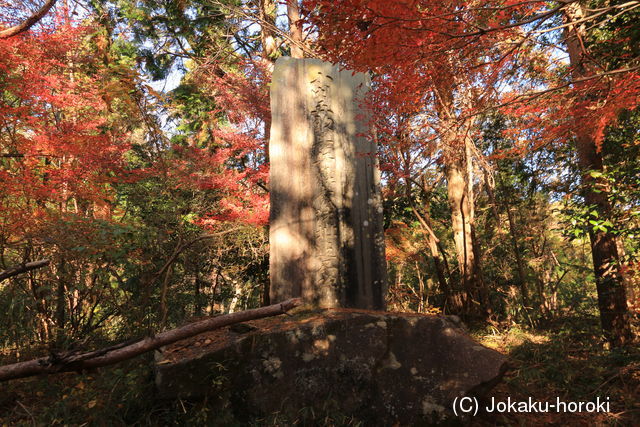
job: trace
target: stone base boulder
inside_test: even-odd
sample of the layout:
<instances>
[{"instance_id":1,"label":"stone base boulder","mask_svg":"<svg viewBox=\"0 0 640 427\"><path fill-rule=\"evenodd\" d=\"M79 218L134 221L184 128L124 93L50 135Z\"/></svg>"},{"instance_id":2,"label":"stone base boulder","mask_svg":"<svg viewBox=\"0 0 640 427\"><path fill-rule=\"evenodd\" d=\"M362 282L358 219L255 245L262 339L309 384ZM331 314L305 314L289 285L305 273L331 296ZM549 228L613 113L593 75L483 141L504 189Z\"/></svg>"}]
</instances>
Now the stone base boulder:
<instances>
[{"instance_id":1,"label":"stone base boulder","mask_svg":"<svg viewBox=\"0 0 640 427\"><path fill-rule=\"evenodd\" d=\"M210 332L168 347L156 355L156 382L160 398L207 399L233 413L233 417L240 422L276 417L283 422L319 419L327 414L337 414L360 421L366 425L419 424L440 420L451 414L451 403L455 397L466 395L481 396L499 381L506 368L504 356L475 342L461 329L446 317L340 309L332 309L264 319Z\"/></svg>"}]
</instances>

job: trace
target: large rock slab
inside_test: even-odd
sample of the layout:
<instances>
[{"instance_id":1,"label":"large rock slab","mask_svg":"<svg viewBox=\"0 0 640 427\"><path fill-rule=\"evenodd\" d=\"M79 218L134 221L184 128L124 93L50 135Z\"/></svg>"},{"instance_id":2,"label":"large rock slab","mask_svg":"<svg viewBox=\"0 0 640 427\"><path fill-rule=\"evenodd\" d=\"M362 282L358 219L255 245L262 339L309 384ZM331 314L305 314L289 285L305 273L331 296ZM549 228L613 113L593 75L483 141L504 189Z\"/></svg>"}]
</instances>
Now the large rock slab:
<instances>
[{"instance_id":1,"label":"large rock slab","mask_svg":"<svg viewBox=\"0 0 640 427\"><path fill-rule=\"evenodd\" d=\"M466 395L481 396L499 381L505 369L505 356L478 344L446 317L340 309L333 309L287 317L265 319L205 334L165 349L157 358L157 388L161 398L199 399L215 397L219 405L231 411L239 422L276 417L282 422L317 419L327 413L338 414L361 421L368 425L416 424L432 422L451 414L451 403L455 397Z\"/></svg>"}]
</instances>

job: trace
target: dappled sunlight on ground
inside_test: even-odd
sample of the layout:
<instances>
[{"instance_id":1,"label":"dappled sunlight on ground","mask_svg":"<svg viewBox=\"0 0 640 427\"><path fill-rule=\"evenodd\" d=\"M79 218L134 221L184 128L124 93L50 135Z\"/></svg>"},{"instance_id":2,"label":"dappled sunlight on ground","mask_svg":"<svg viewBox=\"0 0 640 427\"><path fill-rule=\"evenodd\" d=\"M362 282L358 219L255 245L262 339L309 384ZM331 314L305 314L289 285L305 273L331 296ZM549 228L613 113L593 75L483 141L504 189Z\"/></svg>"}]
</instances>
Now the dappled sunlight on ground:
<instances>
[{"instance_id":1,"label":"dappled sunlight on ground","mask_svg":"<svg viewBox=\"0 0 640 427\"><path fill-rule=\"evenodd\" d=\"M556 398L564 402L592 402L599 398L610 400L610 413L560 413L556 412L534 413L482 414L472 420L472 425L568 425L572 426L609 425L640 425L640 349L637 345L622 349L608 350L599 332L599 324L597 318L567 318L554 320L544 327L531 332L515 327L500 331L496 329L476 331L473 335L479 342L508 356L510 368L503 380L488 396L488 401L493 397L497 401L526 401L530 398L539 402L556 402Z\"/></svg>"},{"instance_id":2,"label":"dappled sunlight on ground","mask_svg":"<svg viewBox=\"0 0 640 427\"><path fill-rule=\"evenodd\" d=\"M484 335L475 335L474 338L487 347L503 352L503 353L509 349L523 344L526 342L537 344L543 344L549 342L549 338L547 335L534 333L525 331L516 328L510 330L506 333L501 333L496 330L493 333Z\"/></svg>"}]
</instances>

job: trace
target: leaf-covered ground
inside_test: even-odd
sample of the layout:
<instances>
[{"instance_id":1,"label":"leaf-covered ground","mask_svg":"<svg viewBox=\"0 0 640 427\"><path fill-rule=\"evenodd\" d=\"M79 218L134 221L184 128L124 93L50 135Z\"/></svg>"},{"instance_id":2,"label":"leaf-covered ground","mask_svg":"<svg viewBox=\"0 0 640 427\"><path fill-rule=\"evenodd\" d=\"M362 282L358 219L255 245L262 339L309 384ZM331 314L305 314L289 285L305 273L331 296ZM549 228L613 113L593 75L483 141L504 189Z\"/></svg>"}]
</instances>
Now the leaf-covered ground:
<instances>
[{"instance_id":1,"label":"leaf-covered ground","mask_svg":"<svg viewBox=\"0 0 640 427\"><path fill-rule=\"evenodd\" d=\"M607 350L598 334L598 318L564 318L542 326L535 330L524 330L517 327L501 331L496 329L476 331L472 334L484 344L510 356L511 369L491 394L497 400L525 401L530 397L537 401L593 401L599 396L603 398L609 397L612 412L596 414L483 414L471 420L471 425L487 426L492 425L520 426L555 425L561 426L614 425L626 426L640 425L640 348L635 346L619 351ZM26 379L5 383L0 388L0 426L28 425L235 425L232 414L213 410L207 402L196 404L182 401L172 402L159 402L154 400L152 357L148 355L117 366L83 374L72 373ZM317 414L317 425L361 425L358 421L342 414L329 411L325 414ZM254 425L289 425L296 420L281 420L275 415L267 420L256 420ZM2 362L9 362L11 358L4 355ZM42 350L33 349L34 353L42 354Z\"/></svg>"},{"instance_id":2,"label":"leaf-covered ground","mask_svg":"<svg viewBox=\"0 0 640 427\"><path fill-rule=\"evenodd\" d=\"M595 402L598 396L603 400L609 397L611 413L557 413L505 414L501 415L485 414L477 420L479 425L620 425L640 425L640 348L636 345L623 350L607 350L599 333L599 323L597 318L574 318L558 319L534 331L526 331L516 327L507 331L491 331L475 335L484 344L510 356L511 369L506 375L503 382L496 387L491 394L497 400L527 401L530 396L534 401L555 403L558 398L564 402Z\"/></svg>"}]
</instances>

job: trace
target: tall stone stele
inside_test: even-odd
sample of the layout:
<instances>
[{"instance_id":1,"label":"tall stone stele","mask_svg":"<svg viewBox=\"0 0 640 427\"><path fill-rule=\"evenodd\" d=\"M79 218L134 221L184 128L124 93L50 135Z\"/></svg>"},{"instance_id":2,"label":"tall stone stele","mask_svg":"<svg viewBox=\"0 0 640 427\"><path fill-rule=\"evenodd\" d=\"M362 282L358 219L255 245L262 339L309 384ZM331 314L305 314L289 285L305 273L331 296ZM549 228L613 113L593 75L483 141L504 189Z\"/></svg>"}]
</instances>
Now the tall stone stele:
<instances>
[{"instance_id":1,"label":"tall stone stele","mask_svg":"<svg viewBox=\"0 0 640 427\"><path fill-rule=\"evenodd\" d=\"M271 206L270 219L270 298L272 303L300 296L308 303L321 307L350 307L383 310L386 287L386 269L379 175L375 153L377 148L369 135L367 112L361 105L370 86L368 75L344 70L320 60L283 57L277 60L273 74L271 90L270 179Z\"/></svg>"}]
</instances>

